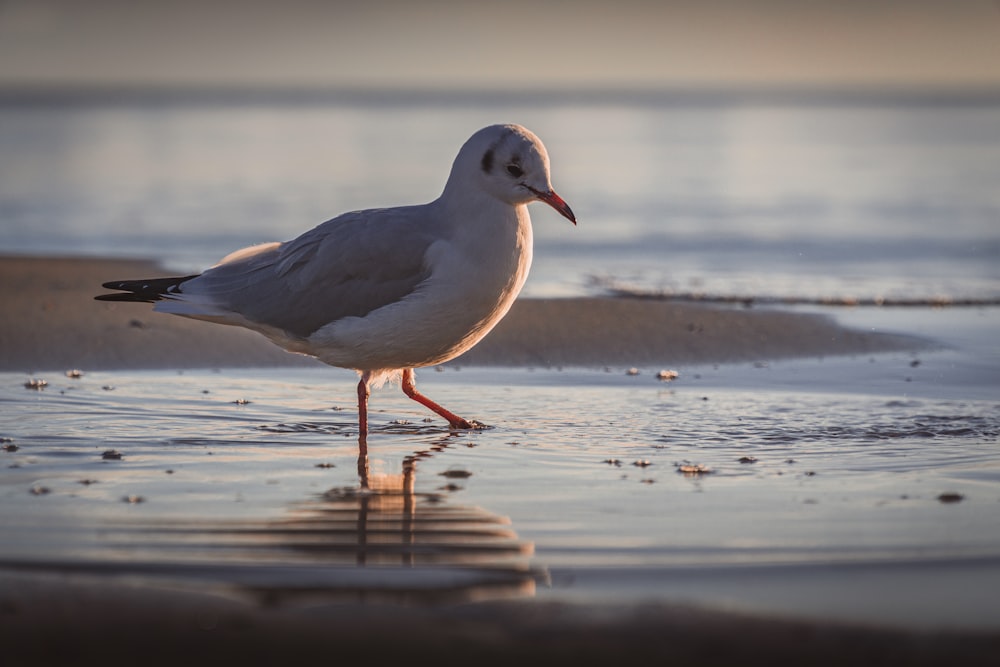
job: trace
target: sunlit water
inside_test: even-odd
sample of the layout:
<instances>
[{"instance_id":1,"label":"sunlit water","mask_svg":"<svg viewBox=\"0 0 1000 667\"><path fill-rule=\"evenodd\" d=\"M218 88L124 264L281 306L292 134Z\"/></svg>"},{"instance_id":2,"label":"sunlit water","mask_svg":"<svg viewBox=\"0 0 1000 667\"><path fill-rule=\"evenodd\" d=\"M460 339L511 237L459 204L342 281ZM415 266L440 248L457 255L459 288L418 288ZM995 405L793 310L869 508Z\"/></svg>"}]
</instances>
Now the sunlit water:
<instances>
[{"instance_id":1,"label":"sunlit water","mask_svg":"<svg viewBox=\"0 0 1000 667\"><path fill-rule=\"evenodd\" d=\"M3 251L152 257L182 272L204 268L236 248L254 243L289 239L344 210L425 202L439 195L458 147L475 129L494 122L519 122L535 130L550 148L555 187L575 209L581 224L575 229L543 206L534 206L537 257L526 293L536 295L571 295L589 292L595 276L633 289L749 297L960 299L1000 299L1000 111L996 102L940 99L798 100L789 96L773 101L672 96L579 101L569 97L505 103L469 95L440 101L332 96L328 98L178 101L170 104L138 98L128 105L70 99L24 105L8 98L0 107L0 247Z\"/></svg>"},{"instance_id":2,"label":"sunlit water","mask_svg":"<svg viewBox=\"0 0 1000 667\"><path fill-rule=\"evenodd\" d=\"M421 388L445 405L492 428L453 435L392 387L375 393L367 468L356 443L354 376L331 369L87 373L79 380L47 372L45 389L26 389L27 375L0 373L0 531L0 565L32 570L123 576L231 592L282 605L346 599L427 601L505 597L638 603L651 600L906 625L997 628L1000 581L1000 361L998 308L837 310L839 321L856 327L927 337L938 349L859 358L681 368L676 382L657 382L654 367L628 377L622 369L421 371ZM1000 294L1000 114L992 104L683 103L673 100L578 105L550 100L541 105L338 103L4 105L0 109L0 251L154 258L182 271L200 269L243 244L290 238L341 210L427 201L439 193L458 145L479 126L517 121L540 133L552 155L555 186L579 214L579 227L535 206L536 255L528 295L577 295L593 292L595 275L630 289L743 297L958 299L994 301Z\"/></svg>"},{"instance_id":3,"label":"sunlit water","mask_svg":"<svg viewBox=\"0 0 1000 667\"><path fill-rule=\"evenodd\" d=\"M455 435L393 387L375 393L367 461L358 457L354 376L332 369L88 373L77 379L49 373L45 389L26 389L24 374L0 374L1 434L0 502L4 505L0 565L22 569L133 577L292 605L350 599L428 602L506 597L595 602L691 602L732 609L916 626L996 627L1000 578L1000 413L997 348L984 334L997 326L996 308L966 317L963 330L979 333L977 345L855 358L681 368L677 381L659 382L652 367L630 376L623 369L561 370L448 368L421 373L423 391L489 429ZM933 334L954 324L947 310L910 315L915 330ZM876 326L877 316L856 315Z\"/></svg>"}]
</instances>

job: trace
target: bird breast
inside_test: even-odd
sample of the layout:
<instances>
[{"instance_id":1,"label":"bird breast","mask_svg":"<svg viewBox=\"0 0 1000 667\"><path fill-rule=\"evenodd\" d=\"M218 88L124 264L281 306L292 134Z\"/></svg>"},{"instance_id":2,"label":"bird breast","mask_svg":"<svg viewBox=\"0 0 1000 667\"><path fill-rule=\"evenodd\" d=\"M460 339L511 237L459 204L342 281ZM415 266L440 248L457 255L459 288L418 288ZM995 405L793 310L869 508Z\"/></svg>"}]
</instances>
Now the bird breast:
<instances>
[{"instance_id":1,"label":"bird breast","mask_svg":"<svg viewBox=\"0 0 1000 667\"><path fill-rule=\"evenodd\" d=\"M363 370L420 367L442 363L458 356L481 340L509 310L526 280L532 257L532 236L527 207L507 207L504 218L492 217L494 224L462 226L432 244L427 252L426 261L431 268L430 276L412 293L400 300L360 317L345 318L320 329L309 338L307 352L332 365Z\"/></svg>"}]
</instances>

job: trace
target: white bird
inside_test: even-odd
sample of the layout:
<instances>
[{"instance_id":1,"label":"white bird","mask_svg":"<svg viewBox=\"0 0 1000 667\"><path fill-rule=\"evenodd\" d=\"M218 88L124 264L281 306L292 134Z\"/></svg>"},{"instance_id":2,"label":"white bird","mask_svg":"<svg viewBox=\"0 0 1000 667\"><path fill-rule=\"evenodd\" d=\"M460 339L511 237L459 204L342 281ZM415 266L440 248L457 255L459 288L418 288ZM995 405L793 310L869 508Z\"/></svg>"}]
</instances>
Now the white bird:
<instances>
[{"instance_id":1,"label":"white bird","mask_svg":"<svg viewBox=\"0 0 1000 667\"><path fill-rule=\"evenodd\" d=\"M576 224L572 210L551 187L548 155L539 137L519 125L494 125L479 130L460 148L441 196L428 204L347 212L324 223L290 241L252 246L235 252L198 276L108 282L102 286L122 292L97 296L98 300L156 303L155 311L255 330L288 351L312 356L328 364L358 371L359 438L364 441L368 433L367 405L371 387L400 376L403 393L445 418L452 429L467 429L475 426L415 390L413 369L439 364L459 356L483 338L506 314L526 281L532 256L532 229L526 204L539 199Z\"/></svg>"}]
</instances>

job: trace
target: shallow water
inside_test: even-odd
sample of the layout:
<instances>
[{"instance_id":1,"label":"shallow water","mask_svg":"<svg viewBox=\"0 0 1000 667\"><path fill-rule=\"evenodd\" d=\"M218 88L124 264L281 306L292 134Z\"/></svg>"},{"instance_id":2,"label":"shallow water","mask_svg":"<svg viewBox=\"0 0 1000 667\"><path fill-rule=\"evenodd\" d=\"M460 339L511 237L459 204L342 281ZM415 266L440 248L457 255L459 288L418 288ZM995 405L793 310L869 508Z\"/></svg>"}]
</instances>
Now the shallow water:
<instances>
[{"instance_id":1,"label":"shallow water","mask_svg":"<svg viewBox=\"0 0 1000 667\"><path fill-rule=\"evenodd\" d=\"M509 597L596 602L691 602L721 608L919 627L997 628L1000 611L994 592L1000 582L1000 365L992 338L984 335L956 350L945 337L941 349L867 357L681 368L677 381L657 381L654 368L557 370L450 368L420 373L421 388L444 405L492 427L455 435L392 387L375 392L367 461L358 455L353 375L342 370L306 369L87 373L79 380L47 373L45 389L27 389L24 374L0 373L0 435L8 439L0 456L0 495L3 505L0 565L14 569L122 577L234 594L275 604L306 605L346 599L427 602ZM983 312L911 311L913 329L930 335L963 319L962 331L996 331L997 308ZM879 329L878 316L853 315Z\"/></svg>"},{"instance_id":2,"label":"shallow water","mask_svg":"<svg viewBox=\"0 0 1000 667\"><path fill-rule=\"evenodd\" d=\"M633 99L626 96L517 98L512 103L462 94L440 100L331 95L304 100L262 96L249 100L142 100L119 104L71 97L23 105L9 98L0 104L0 250L7 252L153 258L181 272L200 271L238 247L290 238L346 210L424 202L439 195L458 146L477 128L496 122L520 122L540 134L552 155L554 186L574 208L581 224L575 229L544 206L533 206L537 258L525 292L535 296L578 295L594 291L595 276L633 289L745 297L963 299L1000 299L1000 194L1000 115L995 101L893 97L753 100L674 95Z\"/></svg>"},{"instance_id":3,"label":"shallow water","mask_svg":"<svg viewBox=\"0 0 1000 667\"><path fill-rule=\"evenodd\" d=\"M493 428L452 435L391 387L375 393L367 467L356 442L354 376L332 369L87 373L79 380L48 372L46 389L26 389L27 375L0 373L0 502L0 567L170 584L287 605L379 599L425 602L511 597L594 602L690 602L722 608L920 627L998 628L1000 580L1000 320L996 309L837 309L838 320L859 328L922 336L941 344L918 353L680 368L676 382L657 382L654 367L628 377L622 369L447 369L420 372L421 389L453 410ZM243 244L290 238L341 210L426 201L439 193L458 145L485 123L517 121L540 133L553 157L554 185L579 214L578 228L535 206L536 255L526 294L537 296L592 294L594 275L631 289L743 297L958 299L994 301L999 297L1000 119L995 102L927 101L700 102L680 99L518 102L338 101L335 97L306 103L259 99L251 103L22 104L8 99L0 109L0 252L150 257L181 271L200 269Z\"/></svg>"}]
</instances>

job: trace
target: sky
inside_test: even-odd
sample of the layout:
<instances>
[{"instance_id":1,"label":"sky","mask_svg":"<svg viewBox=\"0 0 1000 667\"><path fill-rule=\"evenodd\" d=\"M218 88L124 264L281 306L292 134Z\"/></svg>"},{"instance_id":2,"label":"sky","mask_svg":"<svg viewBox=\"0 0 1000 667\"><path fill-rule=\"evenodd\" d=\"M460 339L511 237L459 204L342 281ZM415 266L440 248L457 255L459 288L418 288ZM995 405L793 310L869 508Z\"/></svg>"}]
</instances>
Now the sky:
<instances>
[{"instance_id":1,"label":"sky","mask_svg":"<svg viewBox=\"0 0 1000 667\"><path fill-rule=\"evenodd\" d=\"M425 0L418 2L285 0L281 2L204 0L157 2L111 0L0 0L0 86L123 85L213 86L519 88L642 88L752 86L1000 88L1000 0L649 0L579 1L508 0L484 2Z\"/></svg>"}]
</instances>

